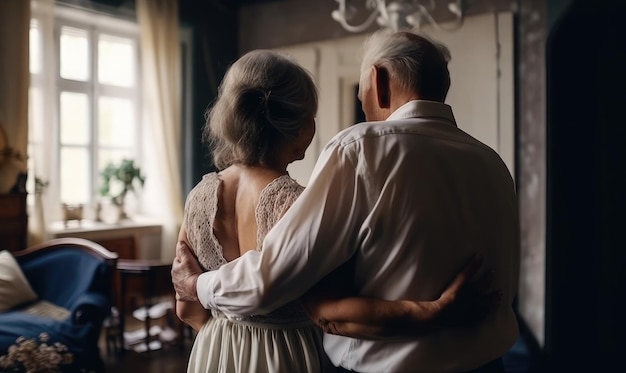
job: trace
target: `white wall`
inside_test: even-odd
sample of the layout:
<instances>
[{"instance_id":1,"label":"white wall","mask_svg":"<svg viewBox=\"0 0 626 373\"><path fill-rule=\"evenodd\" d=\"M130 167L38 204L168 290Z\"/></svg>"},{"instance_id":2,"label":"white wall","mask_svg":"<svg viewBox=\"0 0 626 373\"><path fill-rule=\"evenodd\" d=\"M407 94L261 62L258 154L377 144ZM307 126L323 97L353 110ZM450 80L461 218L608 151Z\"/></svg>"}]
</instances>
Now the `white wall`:
<instances>
[{"instance_id":1,"label":"white wall","mask_svg":"<svg viewBox=\"0 0 626 373\"><path fill-rule=\"evenodd\" d=\"M446 103L451 104L459 127L493 148L499 153L513 175L514 169L513 25L513 13L485 14L467 18L462 28L454 33L435 29L431 26L424 26L422 30L433 38L442 42L449 48L452 56L449 66L452 83ZM293 56L314 75L319 91L320 100L317 118L317 130L315 138L304 159L291 165L288 170L294 178L305 186L322 147L340 130L354 124L353 105L354 95L353 86L358 84L362 41L365 36L358 36L281 48L285 52Z\"/></svg>"}]
</instances>

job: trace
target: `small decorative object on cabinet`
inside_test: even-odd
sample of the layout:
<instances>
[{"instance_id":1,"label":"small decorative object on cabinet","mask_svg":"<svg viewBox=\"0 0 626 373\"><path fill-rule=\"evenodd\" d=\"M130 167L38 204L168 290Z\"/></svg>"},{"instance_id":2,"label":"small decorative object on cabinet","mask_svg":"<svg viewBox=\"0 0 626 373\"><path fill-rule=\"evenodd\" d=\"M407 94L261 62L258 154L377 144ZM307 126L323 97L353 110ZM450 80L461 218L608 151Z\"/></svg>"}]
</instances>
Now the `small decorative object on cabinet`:
<instances>
[{"instance_id":1,"label":"small decorative object on cabinet","mask_svg":"<svg viewBox=\"0 0 626 373\"><path fill-rule=\"evenodd\" d=\"M0 250L18 251L26 248L27 232L27 222L28 220L26 208L26 193L14 193L10 194L0 194Z\"/></svg>"},{"instance_id":2,"label":"small decorative object on cabinet","mask_svg":"<svg viewBox=\"0 0 626 373\"><path fill-rule=\"evenodd\" d=\"M69 221L77 221L79 226L81 226L81 221L83 218L83 204L67 204L63 203L62 206L63 210L64 222L65 227L68 227Z\"/></svg>"}]
</instances>

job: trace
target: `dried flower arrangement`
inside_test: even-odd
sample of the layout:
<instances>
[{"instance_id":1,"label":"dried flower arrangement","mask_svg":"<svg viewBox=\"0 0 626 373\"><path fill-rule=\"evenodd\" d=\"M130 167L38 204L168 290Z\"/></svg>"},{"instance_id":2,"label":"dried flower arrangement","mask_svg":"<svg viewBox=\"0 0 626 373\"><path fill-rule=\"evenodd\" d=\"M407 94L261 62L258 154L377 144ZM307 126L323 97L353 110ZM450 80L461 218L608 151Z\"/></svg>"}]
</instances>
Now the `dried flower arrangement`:
<instances>
[{"instance_id":1,"label":"dried flower arrangement","mask_svg":"<svg viewBox=\"0 0 626 373\"><path fill-rule=\"evenodd\" d=\"M40 333L38 340L21 337L17 339L15 344L10 346L7 355L0 356L0 366L3 372L19 373L56 372L62 372L62 365L70 365L73 361L73 354L69 352L66 346L58 342L50 345L48 344L49 338L48 333Z\"/></svg>"}]
</instances>

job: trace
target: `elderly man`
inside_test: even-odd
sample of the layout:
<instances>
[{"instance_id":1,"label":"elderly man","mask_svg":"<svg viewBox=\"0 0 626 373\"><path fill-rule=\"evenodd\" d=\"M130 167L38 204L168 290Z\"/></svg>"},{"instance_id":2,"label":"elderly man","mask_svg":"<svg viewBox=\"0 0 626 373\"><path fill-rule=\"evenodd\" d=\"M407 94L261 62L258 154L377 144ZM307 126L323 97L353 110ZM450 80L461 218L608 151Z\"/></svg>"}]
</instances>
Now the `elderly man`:
<instances>
[{"instance_id":1,"label":"elderly man","mask_svg":"<svg viewBox=\"0 0 626 373\"><path fill-rule=\"evenodd\" d=\"M325 277L350 259L354 267L353 279L358 295L378 298L423 300L436 299L454 273L477 251L481 251L487 267L495 269L493 286L503 291L502 304L492 316L473 326L449 327L416 338L390 341L354 339L326 333L323 346L334 365L354 372L503 372L501 356L512 346L518 335L518 327L512 305L518 283L519 261L519 233L514 183L506 166L494 151L458 128L450 107L444 103L450 84L447 62L450 54L443 46L414 33L381 31L372 35L365 44L358 94L368 121L342 131L328 143L319 158L307 188L266 237L261 252L252 251L212 272L198 273L189 253L179 248L172 272L175 287L180 297L198 298L205 308L214 308L233 315L247 315L267 312L300 297ZM309 303L309 312L323 319L323 310Z\"/></svg>"}]
</instances>

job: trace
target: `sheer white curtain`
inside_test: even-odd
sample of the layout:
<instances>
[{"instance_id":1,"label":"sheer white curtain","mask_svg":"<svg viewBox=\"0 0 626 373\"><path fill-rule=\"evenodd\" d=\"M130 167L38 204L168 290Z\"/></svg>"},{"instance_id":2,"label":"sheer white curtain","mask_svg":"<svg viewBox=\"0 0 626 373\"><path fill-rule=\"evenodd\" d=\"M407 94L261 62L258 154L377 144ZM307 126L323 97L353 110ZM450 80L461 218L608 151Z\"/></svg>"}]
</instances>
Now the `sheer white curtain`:
<instances>
[{"instance_id":1,"label":"sheer white curtain","mask_svg":"<svg viewBox=\"0 0 626 373\"><path fill-rule=\"evenodd\" d=\"M141 73L143 84L143 115L147 137L144 148L144 161L147 177L143 195L144 210L147 214L158 217L163 223L163 235L161 260L171 261L175 253L175 244L183 213L183 202L181 179L181 139L182 135L181 112L181 62L177 0L136 0L137 14L140 27ZM158 179L149 175L162 175Z\"/></svg>"},{"instance_id":2,"label":"sheer white curtain","mask_svg":"<svg viewBox=\"0 0 626 373\"><path fill-rule=\"evenodd\" d=\"M53 56L55 19L54 6L54 0L31 0L31 14L35 26L30 42L30 62L32 72L30 85L29 116L29 191L34 197L29 216L29 244L33 244L47 240L50 236L47 229L53 206L48 196L53 192L58 192L59 184L56 180L51 180L57 169L58 165L53 143L58 126L56 105L55 82L56 61L48 59L44 60L43 56ZM49 187L44 190L35 189L35 178L49 183Z\"/></svg>"}]
</instances>

